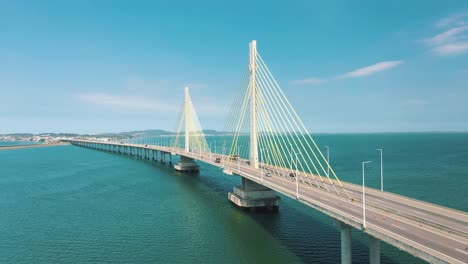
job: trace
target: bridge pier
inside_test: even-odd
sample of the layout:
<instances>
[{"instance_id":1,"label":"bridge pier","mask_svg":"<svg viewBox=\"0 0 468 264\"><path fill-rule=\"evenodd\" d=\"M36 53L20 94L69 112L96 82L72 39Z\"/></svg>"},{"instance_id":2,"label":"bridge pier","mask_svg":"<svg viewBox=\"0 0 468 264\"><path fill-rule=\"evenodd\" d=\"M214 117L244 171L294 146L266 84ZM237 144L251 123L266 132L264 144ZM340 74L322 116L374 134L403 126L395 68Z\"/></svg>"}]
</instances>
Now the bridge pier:
<instances>
[{"instance_id":1,"label":"bridge pier","mask_svg":"<svg viewBox=\"0 0 468 264\"><path fill-rule=\"evenodd\" d=\"M198 172L199 170L199 166L195 161L194 159L188 157L182 156L179 157L181 158L180 161L178 163L174 165L174 169L178 171L187 172ZM171 163L172 161L172 156L171 158Z\"/></svg>"},{"instance_id":2,"label":"bridge pier","mask_svg":"<svg viewBox=\"0 0 468 264\"><path fill-rule=\"evenodd\" d=\"M351 246L352 242L351 231L351 226L348 225L344 223L341 222L339 223L341 235L341 263L344 264L351 264L352 262L352 250Z\"/></svg>"},{"instance_id":3,"label":"bridge pier","mask_svg":"<svg viewBox=\"0 0 468 264\"><path fill-rule=\"evenodd\" d=\"M252 181L246 178L242 177L242 186L235 186L233 189L233 193L229 192L228 195L228 199L232 202L239 207L253 209L258 208L262 208L271 210L276 211L278 210L279 198L274 191L262 185Z\"/></svg>"},{"instance_id":4,"label":"bridge pier","mask_svg":"<svg viewBox=\"0 0 468 264\"><path fill-rule=\"evenodd\" d=\"M380 240L372 236L369 236L370 242L370 264L380 264Z\"/></svg>"}]
</instances>

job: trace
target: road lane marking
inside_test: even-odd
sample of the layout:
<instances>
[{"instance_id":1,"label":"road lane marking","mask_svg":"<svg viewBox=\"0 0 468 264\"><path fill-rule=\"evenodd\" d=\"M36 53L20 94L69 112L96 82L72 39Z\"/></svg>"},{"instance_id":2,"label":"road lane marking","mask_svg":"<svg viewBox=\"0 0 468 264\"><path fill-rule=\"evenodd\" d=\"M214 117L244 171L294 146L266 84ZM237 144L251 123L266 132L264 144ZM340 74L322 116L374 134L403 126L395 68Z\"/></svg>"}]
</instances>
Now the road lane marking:
<instances>
[{"instance_id":1,"label":"road lane marking","mask_svg":"<svg viewBox=\"0 0 468 264\"><path fill-rule=\"evenodd\" d=\"M427 214L414 210L413 211L415 212L422 215L427 215Z\"/></svg>"},{"instance_id":2,"label":"road lane marking","mask_svg":"<svg viewBox=\"0 0 468 264\"><path fill-rule=\"evenodd\" d=\"M468 252L461 250L457 248L455 248L455 250L468 255Z\"/></svg>"},{"instance_id":3,"label":"road lane marking","mask_svg":"<svg viewBox=\"0 0 468 264\"><path fill-rule=\"evenodd\" d=\"M349 207L350 210L360 213L363 211L361 210L359 210Z\"/></svg>"},{"instance_id":4,"label":"road lane marking","mask_svg":"<svg viewBox=\"0 0 468 264\"><path fill-rule=\"evenodd\" d=\"M327 198L324 198L320 196L319 198L324 200L329 201Z\"/></svg>"},{"instance_id":5,"label":"road lane marking","mask_svg":"<svg viewBox=\"0 0 468 264\"><path fill-rule=\"evenodd\" d=\"M438 252L440 254L458 262L463 264L464 263L454 257L448 256L448 255L441 252L439 252L434 249L424 245L419 242L403 236L395 233L387 229L380 227L376 226L377 230L378 229L386 230L384 231L393 234L398 237L400 237L404 240L406 240L414 243L424 248L428 249L432 251ZM383 233L382 231L381 233Z\"/></svg>"},{"instance_id":6,"label":"road lane marking","mask_svg":"<svg viewBox=\"0 0 468 264\"><path fill-rule=\"evenodd\" d=\"M393 226L398 228L402 230L405 230L406 232L406 229L402 227L398 226L394 224L390 224Z\"/></svg>"}]
</instances>

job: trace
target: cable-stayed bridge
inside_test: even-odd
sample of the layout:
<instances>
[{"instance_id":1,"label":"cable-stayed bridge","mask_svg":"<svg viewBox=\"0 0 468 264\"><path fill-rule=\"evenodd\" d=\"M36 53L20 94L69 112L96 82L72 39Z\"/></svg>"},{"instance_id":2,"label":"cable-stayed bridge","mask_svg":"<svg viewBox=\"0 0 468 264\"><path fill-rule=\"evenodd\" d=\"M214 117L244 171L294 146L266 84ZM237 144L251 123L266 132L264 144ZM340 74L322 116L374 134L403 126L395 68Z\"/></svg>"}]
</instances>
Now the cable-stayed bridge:
<instances>
[{"instance_id":1,"label":"cable-stayed bridge","mask_svg":"<svg viewBox=\"0 0 468 264\"><path fill-rule=\"evenodd\" d=\"M213 151L207 142L187 88L177 124L177 135L164 146L157 144L138 144L130 142L108 142L84 140L72 140L72 144L108 151L171 163L175 157L180 157L174 165L175 170L190 172L199 170L198 162L202 162L221 168L225 174L241 176L242 186L237 186L227 196L233 203L241 207L254 209L261 208L276 210L279 205L278 193L288 196L334 218L341 232L341 263L351 263L351 228L353 227L368 234L370 241L370 263L380 263L380 240L393 245L431 263L468 263L468 214L463 212L398 195L341 181L304 125L256 49L256 42L252 41L250 45L249 62L245 69L241 84L235 96L224 127L227 136L223 136L223 149ZM363 182L365 164L363 163Z\"/></svg>"}]
</instances>

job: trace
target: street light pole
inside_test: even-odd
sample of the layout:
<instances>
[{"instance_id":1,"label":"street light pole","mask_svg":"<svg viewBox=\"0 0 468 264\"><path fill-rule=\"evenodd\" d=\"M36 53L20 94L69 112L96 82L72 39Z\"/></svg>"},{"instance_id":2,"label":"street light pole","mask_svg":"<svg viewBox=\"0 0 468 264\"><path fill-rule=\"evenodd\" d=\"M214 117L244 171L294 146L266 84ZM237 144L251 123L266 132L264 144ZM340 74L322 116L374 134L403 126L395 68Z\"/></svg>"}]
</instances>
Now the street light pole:
<instances>
[{"instance_id":1,"label":"street light pole","mask_svg":"<svg viewBox=\"0 0 468 264\"><path fill-rule=\"evenodd\" d=\"M329 177L329 171L330 167L329 158L329 146L325 146L325 147L327 150L327 177Z\"/></svg>"},{"instance_id":2,"label":"street light pole","mask_svg":"<svg viewBox=\"0 0 468 264\"><path fill-rule=\"evenodd\" d=\"M237 158L238 170L240 173L240 149L239 151L240 147L241 146L237 146L238 150Z\"/></svg>"},{"instance_id":3,"label":"street light pole","mask_svg":"<svg viewBox=\"0 0 468 264\"><path fill-rule=\"evenodd\" d=\"M262 149L261 147L260 150L260 161L261 177L261 181L263 185L263 164L262 166L263 162Z\"/></svg>"},{"instance_id":4,"label":"street light pole","mask_svg":"<svg viewBox=\"0 0 468 264\"><path fill-rule=\"evenodd\" d=\"M223 170L225 167L225 157L226 159L225 154L225 143L223 143L222 148L223 163Z\"/></svg>"},{"instance_id":5,"label":"street light pole","mask_svg":"<svg viewBox=\"0 0 468 264\"><path fill-rule=\"evenodd\" d=\"M297 169L298 157L300 155L302 155L302 153L295 153L296 158L295 162L296 176L295 174L296 182L296 197L298 201L299 199L299 194L298 179L299 175L298 174L298 167Z\"/></svg>"},{"instance_id":6,"label":"street light pole","mask_svg":"<svg viewBox=\"0 0 468 264\"><path fill-rule=\"evenodd\" d=\"M363 204L363 229L366 229L366 222L365 205L365 165L366 163L370 163L372 161L366 161L362 162L362 181L363 187L362 192L363 198L362 196Z\"/></svg>"},{"instance_id":7,"label":"street light pole","mask_svg":"<svg viewBox=\"0 0 468 264\"><path fill-rule=\"evenodd\" d=\"M383 150L381 149L377 149L377 151L380 151L380 159L381 167L380 165L381 169L381 191L383 191Z\"/></svg>"}]
</instances>

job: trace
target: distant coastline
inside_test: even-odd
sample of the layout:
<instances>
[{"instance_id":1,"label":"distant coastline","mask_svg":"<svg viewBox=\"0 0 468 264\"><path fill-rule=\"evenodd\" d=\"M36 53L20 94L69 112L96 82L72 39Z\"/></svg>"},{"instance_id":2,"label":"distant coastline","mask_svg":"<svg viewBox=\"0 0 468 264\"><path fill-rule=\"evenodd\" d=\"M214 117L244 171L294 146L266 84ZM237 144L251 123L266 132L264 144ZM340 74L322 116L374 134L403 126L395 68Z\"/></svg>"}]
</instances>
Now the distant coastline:
<instances>
[{"instance_id":1,"label":"distant coastline","mask_svg":"<svg viewBox=\"0 0 468 264\"><path fill-rule=\"evenodd\" d=\"M69 145L69 143L60 142L60 143L42 144L38 144L20 145L2 146L0 146L0 151L5 150L23 149L32 148L36 148L49 147L58 146Z\"/></svg>"},{"instance_id":2,"label":"distant coastline","mask_svg":"<svg viewBox=\"0 0 468 264\"><path fill-rule=\"evenodd\" d=\"M9 142L34 142L37 144L54 144L64 140L77 139L86 139L106 141L110 141L141 138L158 138L173 137L177 135L177 132L156 129L151 130L144 130L124 132L112 133L88 134L66 133L41 133L37 134L27 133L20 133L0 134L0 141ZM412 135L433 134L467 134L468 131L412 131L406 132L397 131L393 132L309 132L313 136L344 135L391 135L408 134ZM202 134L207 137L218 136L233 136L234 132L219 131L211 129L205 129ZM248 132L244 132L239 135L248 136Z\"/></svg>"}]
</instances>

